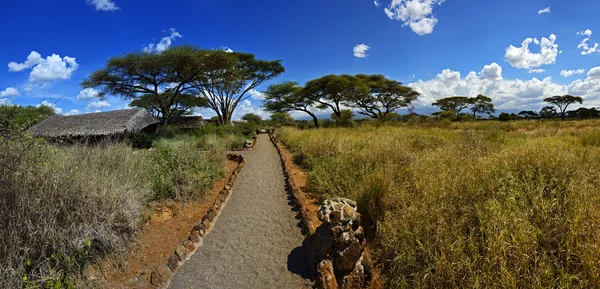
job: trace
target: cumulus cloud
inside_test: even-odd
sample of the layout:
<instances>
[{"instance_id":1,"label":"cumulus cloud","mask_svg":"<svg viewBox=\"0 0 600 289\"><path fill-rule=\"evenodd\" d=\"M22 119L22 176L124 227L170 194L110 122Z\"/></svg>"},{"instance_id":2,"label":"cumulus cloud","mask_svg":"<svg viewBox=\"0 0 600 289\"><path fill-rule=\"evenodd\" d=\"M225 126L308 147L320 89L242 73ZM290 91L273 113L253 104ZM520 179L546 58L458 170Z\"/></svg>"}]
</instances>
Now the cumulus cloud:
<instances>
[{"instance_id":1,"label":"cumulus cloud","mask_svg":"<svg viewBox=\"0 0 600 289\"><path fill-rule=\"evenodd\" d=\"M52 108L55 112L57 114L61 114L63 110L54 103L52 103L46 100L45 100L40 103L36 105L36 107L45 106Z\"/></svg>"},{"instance_id":2,"label":"cumulus cloud","mask_svg":"<svg viewBox=\"0 0 600 289\"><path fill-rule=\"evenodd\" d=\"M77 100L89 100L97 98L100 92L92 88L87 88L80 91L80 92L77 97Z\"/></svg>"},{"instance_id":3,"label":"cumulus cloud","mask_svg":"<svg viewBox=\"0 0 600 289\"><path fill-rule=\"evenodd\" d=\"M29 81L32 83L41 82L45 82L70 79L74 71L76 71L79 66L75 58L67 56L63 58L56 54L49 56L44 59L38 52L32 51L23 63L12 62L8 63L9 71L14 72L19 72L28 69L32 69L29 75Z\"/></svg>"},{"instance_id":4,"label":"cumulus cloud","mask_svg":"<svg viewBox=\"0 0 600 289\"><path fill-rule=\"evenodd\" d=\"M250 100L246 99L241 102L236 109L233 116L234 119L241 119L242 116L248 113L252 113L258 115L262 118L264 119L268 119L270 114L265 111L259 106L254 105Z\"/></svg>"},{"instance_id":5,"label":"cumulus cloud","mask_svg":"<svg viewBox=\"0 0 600 289\"><path fill-rule=\"evenodd\" d=\"M0 92L0 97L10 97L19 96L20 94L20 93L17 89L12 87L9 87L4 90Z\"/></svg>"},{"instance_id":6,"label":"cumulus cloud","mask_svg":"<svg viewBox=\"0 0 600 289\"><path fill-rule=\"evenodd\" d=\"M77 115L82 113L80 111L76 109L73 109L68 112L63 115L69 116L72 115Z\"/></svg>"},{"instance_id":7,"label":"cumulus cloud","mask_svg":"<svg viewBox=\"0 0 600 289\"><path fill-rule=\"evenodd\" d=\"M591 48L588 44L588 42L591 38L592 32L592 30L588 29L585 30L580 32L577 32L577 36L578 35L586 36L584 38L577 47L578 48L582 50L581 53L583 55L588 55L594 53L600 53L599 47L599 43L595 43Z\"/></svg>"},{"instance_id":8,"label":"cumulus cloud","mask_svg":"<svg viewBox=\"0 0 600 289\"><path fill-rule=\"evenodd\" d=\"M86 110L90 110L102 108L106 108L111 106L111 105L108 101L104 100L98 100L93 102L92 102L87 105Z\"/></svg>"},{"instance_id":9,"label":"cumulus cloud","mask_svg":"<svg viewBox=\"0 0 600 289\"><path fill-rule=\"evenodd\" d=\"M5 98L1 99L0 100L0 106L4 105L6 106L11 105L11 103L9 99Z\"/></svg>"},{"instance_id":10,"label":"cumulus cloud","mask_svg":"<svg viewBox=\"0 0 600 289\"><path fill-rule=\"evenodd\" d=\"M86 0L89 5L95 6L96 10L99 11L115 11L119 9L119 7L111 0Z\"/></svg>"},{"instance_id":11,"label":"cumulus cloud","mask_svg":"<svg viewBox=\"0 0 600 289\"><path fill-rule=\"evenodd\" d=\"M265 99L265 95L264 93L254 89L253 89L248 92L250 94L251 98L258 100L263 100Z\"/></svg>"},{"instance_id":12,"label":"cumulus cloud","mask_svg":"<svg viewBox=\"0 0 600 289\"><path fill-rule=\"evenodd\" d=\"M551 11L551 7L547 7L538 11L538 15L544 14L546 13L550 13Z\"/></svg>"},{"instance_id":13,"label":"cumulus cloud","mask_svg":"<svg viewBox=\"0 0 600 289\"><path fill-rule=\"evenodd\" d=\"M583 74L585 70L583 69L578 69L576 70L562 70L560 73L561 76L565 77L569 77L573 75L579 74Z\"/></svg>"},{"instance_id":14,"label":"cumulus cloud","mask_svg":"<svg viewBox=\"0 0 600 289\"><path fill-rule=\"evenodd\" d=\"M403 26L409 26L415 34L422 35L431 34L439 19L433 16L433 10L434 6L442 4L445 0L393 0L388 7L384 9L385 12L388 17L393 20L397 20L403 22Z\"/></svg>"},{"instance_id":15,"label":"cumulus cloud","mask_svg":"<svg viewBox=\"0 0 600 289\"><path fill-rule=\"evenodd\" d=\"M355 57L358 58L364 58L368 55L366 55L366 51L370 49L371 47L365 44L358 44L354 47L353 52Z\"/></svg>"},{"instance_id":16,"label":"cumulus cloud","mask_svg":"<svg viewBox=\"0 0 600 289\"><path fill-rule=\"evenodd\" d=\"M530 69L529 68L528 73L532 74L533 73L541 73L545 72L545 70L540 68L535 68L537 69Z\"/></svg>"},{"instance_id":17,"label":"cumulus cloud","mask_svg":"<svg viewBox=\"0 0 600 289\"><path fill-rule=\"evenodd\" d=\"M506 61L514 67L522 69L527 69L531 73L539 72L539 70L535 70L535 68L545 65L554 64L559 53L558 46L555 42L556 40L556 35L552 34L547 38L543 37L540 41L536 38L527 38L522 42L521 47L517 47L510 45L506 50L505 57ZM529 45L532 43L540 46L540 53L532 53L529 49Z\"/></svg>"},{"instance_id":18,"label":"cumulus cloud","mask_svg":"<svg viewBox=\"0 0 600 289\"><path fill-rule=\"evenodd\" d=\"M380 7L381 4L380 3L378 0L375 0L374 3L374 4L376 7Z\"/></svg>"},{"instance_id":19,"label":"cumulus cloud","mask_svg":"<svg viewBox=\"0 0 600 289\"><path fill-rule=\"evenodd\" d=\"M154 53L159 53L169 48L175 39L183 37L182 35L173 28L172 27L169 31L170 35L162 38L160 42L157 44L150 43L143 49L145 52Z\"/></svg>"}]
</instances>

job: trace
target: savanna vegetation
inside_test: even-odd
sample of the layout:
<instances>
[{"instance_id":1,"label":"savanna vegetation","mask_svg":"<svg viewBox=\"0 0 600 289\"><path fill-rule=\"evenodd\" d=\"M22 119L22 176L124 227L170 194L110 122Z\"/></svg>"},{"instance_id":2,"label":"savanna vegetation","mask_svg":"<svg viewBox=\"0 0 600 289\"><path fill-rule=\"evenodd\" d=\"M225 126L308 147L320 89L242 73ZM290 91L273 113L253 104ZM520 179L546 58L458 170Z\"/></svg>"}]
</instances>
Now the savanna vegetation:
<instances>
[{"instance_id":1,"label":"savanna vegetation","mask_svg":"<svg viewBox=\"0 0 600 289\"><path fill-rule=\"evenodd\" d=\"M337 195L358 200L359 211L363 213L376 256L382 266L386 287L393 288L594 288L600 286L600 209L599 178L600 143L599 120L563 122L550 121L546 122L422 122L412 121L390 125L365 125L353 128L328 128L316 130L302 130L287 127L277 130L278 137L295 153L296 161L308 170L308 187L320 200Z\"/></svg>"}]
</instances>

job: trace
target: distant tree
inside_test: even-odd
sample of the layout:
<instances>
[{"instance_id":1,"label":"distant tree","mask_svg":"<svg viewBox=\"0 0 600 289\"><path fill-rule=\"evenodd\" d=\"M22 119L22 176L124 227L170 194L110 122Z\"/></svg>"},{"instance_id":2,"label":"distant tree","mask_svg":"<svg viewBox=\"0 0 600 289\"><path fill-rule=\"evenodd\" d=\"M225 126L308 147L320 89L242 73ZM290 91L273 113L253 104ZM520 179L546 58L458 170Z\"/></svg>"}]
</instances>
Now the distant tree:
<instances>
[{"instance_id":1,"label":"distant tree","mask_svg":"<svg viewBox=\"0 0 600 289\"><path fill-rule=\"evenodd\" d=\"M341 117L342 104L353 98L352 93L364 93L364 91L369 89L362 86L357 86L355 78L349 75L328 75L307 82L303 90L304 96L313 101L314 101L318 108L323 109L330 108L337 117Z\"/></svg>"},{"instance_id":2,"label":"distant tree","mask_svg":"<svg viewBox=\"0 0 600 289\"><path fill-rule=\"evenodd\" d=\"M586 119L590 118L594 116L595 109L593 108L589 109L583 107L578 109L574 112L576 112L576 116L580 118L581 119Z\"/></svg>"},{"instance_id":3,"label":"distant tree","mask_svg":"<svg viewBox=\"0 0 600 289\"><path fill-rule=\"evenodd\" d=\"M352 110L341 110L339 116L334 113L331 114L331 119L334 120L337 126L346 127L348 127L353 126L354 122L353 118L355 116Z\"/></svg>"},{"instance_id":4,"label":"distant tree","mask_svg":"<svg viewBox=\"0 0 600 289\"><path fill-rule=\"evenodd\" d=\"M469 99L470 103L471 104L470 109L472 112L474 117L478 114L486 114L490 115L495 112L494 104L492 103L492 99L489 97L479 94L478 96Z\"/></svg>"},{"instance_id":5,"label":"distant tree","mask_svg":"<svg viewBox=\"0 0 600 289\"><path fill-rule=\"evenodd\" d=\"M420 94L409 87L403 86L401 82L388 79L382 75L368 75L360 74L352 78L354 93L349 93L348 98L345 102L346 105L359 109L358 113L384 122L387 118L387 115L402 107L410 107L411 103L416 100Z\"/></svg>"},{"instance_id":6,"label":"distant tree","mask_svg":"<svg viewBox=\"0 0 600 289\"><path fill-rule=\"evenodd\" d=\"M567 108L570 104L579 103L580 105L583 101L583 98L577 96L565 95L563 96L555 96L548 98L544 99L544 101L549 103L552 104L558 108L558 112L561 116L561 118L564 122L565 117L565 113Z\"/></svg>"},{"instance_id":7,"label":"distant tree","mask_svg":"<svg viewBox=\"0 0 600 289\"><path fill-rule=\"evenodd\" d=\"M315 129L319 127L319 122L317 116L311 111L311 107L315 104L314 100L307 97L301 86L296 82L285 81L283 83L271 85L263 93L265 94L264 107L267 111L274 112L281 112L300 111L306 113L312 117Z\"/></svg>"},{"instance_id":8,"label":"distant tree","mask_svg":"<svg viewBox=\"0 0 600 289\"><path fill-rule=\"evenodd\" d=\"M498 120L503 122L507 122L511 120L511 117L509 113L503 112L499 114L498 119Z\"/></svg>"},{"instance_id":9,"label":"distant tree","mask_svg":"<svg viewBox=\"0 0 600 289\"><path fill-rule=\"evenodd\" d=\"M284 68L279 60L273 61L257 60L254 55L250 54L234 52L230 53L220 50L213 50L211 51L204 51L202 57L209 68L203 73L196 75L192 83L193 85L208 102L208 107L215 111L221 124L227 124L231 123L232 116L239 103L247 99L251 96L251 91L264 82L277 76L284 72Z\"/></svg>"},{"instance_id":10,"label":"distant tree","mask_svg":"<svg viewBox=\"0 0 600 289\"><path fill-rule=\"evenodd\" d=\"M81 83L83 87L99 89L99 99L108 94L117 96L133 101L133 105L150 109L158 115L164 124L175 116L187 114L193 106L207 104L202 101L192 100L193 96L200 94L197 88L192 85L194 79L205 72L207 68L206 62L200 57L204 52L192 46L181 46L179 47L172 47L159 54L140 52L129 53L123 56L112 57L108 60L105 68L95 71Z\"/></svg>"},{"instance_id":11,"label":"distant tree","mask_svg":"<svg viewBox=\"0 0 600 289\"><path fill-rule=\"evenodd\" d=\"M286 126L286 125L290 125L292 124L294 120L288 112L275 112L270 115L270 117L271 121L276 124Z\"/></svg>"},{"instance_id":12,"label":"distant tree","mask_svg":"<svg viewBox=\"0 0 600 289\"><path fill-rule=\"evenodd\" d=\"M453 97L443 98L438 100L437 102L432 103L432 105L437 106L444 111L455 111L455 119L459 119L460 112L464 109L468 108L471 104L471 100L467 97L461 96L455 96Z\"/></svg>"},{"instance_id":13,"label":"distant tree","mask_svg":"<svg viewBox=\"0 0 600 289\"><path fill-rule=\"evenodd\" d=\"M544 106L540 111L539 116L543 118L550 118L554 117L557 113L556 108L552 106Z\"/></svg>"},{"instance_id":14,"label":"distant tree","mask_svg":"<svg viewBox=\"0 0 600 289\"><path fill-rule=\"evenodd\" d=\"M528 111L524 111L526 110L519 112L517 115L522 118L531 119L529 118L534 118L538 117L538 113L535 112L530 110Z\"/></svg>"},{"instance_id":15,"label":"distant tree","mask_svg":"<svg viewBox=\"0 0 600 289\"><path fill-rule=\"evenodd\" d=\"M210 121L213 123L218 124L219 122L219 118L218 116L214 116L210 118Z\"/></svg>"},{"instance_id":16,"label":"distant tree","mask_svg":"<svg viewBox=\"0 0 600 289\"><path fill-rule=\"evenodd\" d=\"M240 118L243 120L245 120L249 122L250 123L260 124L262 123L262 119L259 115L252 113L247 113Z\"/></svg>"},{"instance_id":17,"label":"distant tree","mask_svg":"<svg viewBox=\"0 0 600 289\"><path fill-rule=\"evenodd\" d=\"M56 114L53 108L43 105L38 107L30 106L8 105L0 105L0 134L4 131L11 130L9 131L25 130L47 118L56 115Z\"/></svg>"}]
</instances>

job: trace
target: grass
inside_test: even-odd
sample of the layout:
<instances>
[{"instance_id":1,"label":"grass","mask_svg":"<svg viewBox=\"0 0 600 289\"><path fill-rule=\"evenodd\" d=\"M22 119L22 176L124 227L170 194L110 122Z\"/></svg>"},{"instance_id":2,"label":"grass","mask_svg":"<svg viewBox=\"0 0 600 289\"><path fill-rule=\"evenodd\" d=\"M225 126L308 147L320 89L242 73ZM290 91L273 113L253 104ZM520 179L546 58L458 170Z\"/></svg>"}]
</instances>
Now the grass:
<instances>
[{"instance_id":1,"label":"grass","mask_svg":"<svg viewBox=\"0 0 600 289\"><path fill-rule=\"evenodd\" d=\"M147 219L146 209L150 201L169 199L180 201L201 199L214 181L223 175L227 150L238 148L247 137L245 130L228 128L224 129L207 127L199 130L184 132L172 129L152 138L152 148L148 150L136 150L124 144L106 143L95 146L76 145L72 146L54 145L16 133L0 138L0 210L4 215L0 222L0 288L77 288L89 286L82 274L87 265L102 257L122 250L129 245L134 235Z\"/></svg>"},{"instance_id":2,"label":"grass","mask_svg":"<svg viewBox=\"0 0 600 289\"><path fill-rule=\"evenodd\" d=\"M386 286L390 288L589 288L600 286L600 135L597 121L549 122L522 121L514 123L484 122L460 123L412 123L395 126L363 126L352 129L299 130L285 127L277 132L284 143L294 151L296 160L309 170L309 188L322 199L334 196L344 196L358 200L359 210L364 215L372 242L378 248L377 257L383 266Z\"/></svg>"}]
</instances>

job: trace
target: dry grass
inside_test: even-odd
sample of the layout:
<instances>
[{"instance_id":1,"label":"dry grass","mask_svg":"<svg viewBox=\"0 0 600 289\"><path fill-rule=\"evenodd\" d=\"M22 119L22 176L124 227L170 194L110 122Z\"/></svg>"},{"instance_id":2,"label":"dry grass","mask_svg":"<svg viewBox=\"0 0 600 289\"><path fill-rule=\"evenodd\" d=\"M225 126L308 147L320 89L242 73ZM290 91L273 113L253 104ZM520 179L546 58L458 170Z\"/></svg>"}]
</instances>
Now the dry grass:
<instances>
[{"instance_id":1,"label":"dry grass","mask_svg":"<svg viewBox=\"0 0 600 289\"><path fill-rule=\"evenodd\" d=\"M212 183L222 175L225 162L225 146L219 145L221 138L207 136L200 145L196 139L159 140L153 150L135 150L123 144L104 144L100 146L55 146L17 134L0 139L0 209L3 213L0 223L0 288L78 288L90 285L82 282L81 273L86 265L100 257L124 249L146 219L145 211L149 201L167 197L180 200L201 199Z\"/></svg>"},{"instance_id":2,"label":"dry grass","mask_svg":"<svg viewBox=\"0 0 600 289\"><path fill-rule=\"evenodd\" d=\"M345 196L359 200L359 210L364 214L373 238L379 248L379 259L383 263L387 288L588 288L600 286L600 156L600 133L595 129L600 125L599 121L564 122L522 122L505 124L494 122L435 124L405 124L397 127L383 126L379 127L365 126L354 129L327 129L303 131L287 128L278 131L278 135L296 154L296 159L309 169L309 187L323 198L331 196Z\"/></svg>"}]
</instances>

